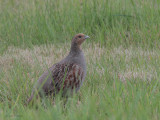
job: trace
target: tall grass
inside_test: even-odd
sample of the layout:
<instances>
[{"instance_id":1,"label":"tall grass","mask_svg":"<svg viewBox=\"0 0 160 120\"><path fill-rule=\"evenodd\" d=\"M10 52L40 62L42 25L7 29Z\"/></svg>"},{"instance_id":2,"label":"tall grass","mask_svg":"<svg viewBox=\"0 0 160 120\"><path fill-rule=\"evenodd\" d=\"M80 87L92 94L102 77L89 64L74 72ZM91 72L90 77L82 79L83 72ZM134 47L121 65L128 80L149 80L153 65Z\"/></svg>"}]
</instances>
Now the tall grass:
<instances>
[{"instance_id":1,"label":"tall grass","mask_svg":"<svg viewBox=\"0 0 160 120\"><path fill-rule=\"evenodd\" d=\"M56 119L80 120L97 119L107 119L118 120L116 119L143 120L160 119L160 85L159 81L160 77L160 48L160 32L159 28L160 14L160 0L147 0L143 1L135 0L8 0L0 0L0 119L29 119L33 120ZM87 65L87 77L79 93L70 97L64 107L64 100L60 96L56 96L54 106L52 100L48 98L37 100L33 105L25 106L26 100L30 95L33 87L36 81L43 72L49 67L63 58L68 53L72 36L80 32L88 35L92 38L84 42L83 49L86 57Z\"/></svg>"},{"instance_id":2,"label":"tall grass","mask_svg":"<svg viewBox=\"0 0 160 120\"><path fill-rule=\"evenodd\" d=\"M68 42L74 34L81 32L88 34L92 36L92 41L97 42L104 44L108 47L119 46L119 45L128 46L131 44L135 46L152 47L156 47L159 43L159 21L160 17L159 10L159 2L147 0L143 1L135 0L122 0L118 1L100 0L99 1L93 0L47 0L31 0L23 1L25 0L17 1L19 0L5 1L1 0L0 9L0 13L1 17L0 22L0 38L3 44L12 45L18 45L28 46L37 44L61 42Z\"/></svg>"}]
</instances>

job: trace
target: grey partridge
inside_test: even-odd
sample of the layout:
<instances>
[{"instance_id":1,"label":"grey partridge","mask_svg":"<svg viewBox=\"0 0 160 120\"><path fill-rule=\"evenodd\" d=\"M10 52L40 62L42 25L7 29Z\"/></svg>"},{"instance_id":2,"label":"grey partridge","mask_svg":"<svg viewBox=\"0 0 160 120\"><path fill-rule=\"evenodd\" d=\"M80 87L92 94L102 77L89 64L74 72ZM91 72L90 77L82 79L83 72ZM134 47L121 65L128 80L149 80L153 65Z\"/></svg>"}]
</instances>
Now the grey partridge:
<instances>
[{"instance_id":1,"label":"grey partridge","mask_svg":"<svg viewBox=\"0 0 160 120\"><path fill-rule=\"evenodd\" d=\"M28 103L32 100L36 92L40 95L43 93L45 95L54 95L62 91L62 95L64 95L64 96L69 93L73 93L73 91L77 92L80 88L85 78L86 74L86 64L84 54L81 48L81 45L89 36L79 33L73 37L71 44L71 48L69 53L64 59L59 62L55 64L43 73L38 80L36 86L35 86L29 99L28 98Z\"/></svg>"}]
</instances>

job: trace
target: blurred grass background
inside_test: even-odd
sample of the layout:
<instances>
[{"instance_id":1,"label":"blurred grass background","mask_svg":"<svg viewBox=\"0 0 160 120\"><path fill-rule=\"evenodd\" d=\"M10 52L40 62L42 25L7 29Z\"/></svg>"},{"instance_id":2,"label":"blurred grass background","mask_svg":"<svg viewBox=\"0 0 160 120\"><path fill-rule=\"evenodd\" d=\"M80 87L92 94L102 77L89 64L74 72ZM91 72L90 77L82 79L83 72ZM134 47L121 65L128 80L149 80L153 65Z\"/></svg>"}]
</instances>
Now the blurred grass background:
<instances>
[{"instance_id":1,"label":"blurred grass background","mask_svg":"<svg viewBox=\"0 0 160 120\"><path fill-rule=\"evenodd\" d=\"M141 1L137 0L86 0L27 0L10 0L8 1L4 0L0 0L0 36L1 44L10 45L23 46L27 47L33 45L47 44L51 43L64 42L68 42L74 34L81 32L92 36L92 42L97 42L110 48L110 47L122 45L122 46L127 47L131 45L133 46L150 47L148 48L158 47L160 38L159 29L160 14L159 7L159 0L152 1L148 0Z\"/></svg>"},{"instance_id":2,"label":"blurred grass background","mask_svg":"<svg viewBox=\"0 0 160 120\"><path fill-rule=\"evenodd\" d=\"M119 120L123 119L136 120L134 119L143 120L160 119L160 71L160 62L160 0L74 0L0 0L0 119L22 119L26 120L62 119L74 120L103 119ZM54 63L65 57L69 50L72 37L78 33L88 34L91 38L84 43L83 48L86 57L87 65L87 77L79 93L70 98L64 108L64 102L58 95L53 106L49 97L46 100L38 101L32 106L25 106L26 100L31 93L34 83L44 71Z\"/></svg>"}]
</instances>

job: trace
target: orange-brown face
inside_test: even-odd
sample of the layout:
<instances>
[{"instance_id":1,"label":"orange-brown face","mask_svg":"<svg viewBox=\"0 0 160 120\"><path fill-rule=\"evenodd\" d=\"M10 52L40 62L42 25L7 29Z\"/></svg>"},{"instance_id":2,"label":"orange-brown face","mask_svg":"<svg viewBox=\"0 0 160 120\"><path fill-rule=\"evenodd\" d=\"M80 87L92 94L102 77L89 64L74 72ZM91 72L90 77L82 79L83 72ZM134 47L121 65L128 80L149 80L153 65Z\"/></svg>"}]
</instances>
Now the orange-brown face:
<instances>
[{"instance_id":1,"label":"orange-brown face","mask_svg":"<svg viewBox=\"0 0 160 120\"><path fill-rule=\"evenodd\" d=\"M80 33L76 35L75 35L73 39L72 38L72 42L77 44L79 47L85 40L86 39L90 37L81 33Z\"/></svg>"}]
</instances>

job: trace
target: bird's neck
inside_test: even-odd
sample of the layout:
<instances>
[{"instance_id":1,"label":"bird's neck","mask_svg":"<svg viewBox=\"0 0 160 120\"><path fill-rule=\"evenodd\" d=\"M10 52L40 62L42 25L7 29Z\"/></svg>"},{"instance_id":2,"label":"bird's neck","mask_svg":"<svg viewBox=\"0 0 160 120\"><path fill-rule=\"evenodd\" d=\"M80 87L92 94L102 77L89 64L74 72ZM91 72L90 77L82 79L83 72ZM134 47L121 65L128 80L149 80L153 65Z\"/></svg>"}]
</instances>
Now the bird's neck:
<instances>
[{"instance_id":1,"label":"bird's neck","mask_svg":"<svg viewBox=\"0 0 160 120\"><path fill-rule=\"evenodd\" d=\"M72 45L70 51L68 55L65 59L65 61L77 64L81 66L85 71L86 69L86 65L84 56L83 52L80 47L81 46L77 46L73 45L73 47Z\"/></svg>"},{"instance_id":2,"label":"bird's neck","mask_svg":"<svg viewBox=\"0 0 160 120\"><path fill-rule=\"evenodd\" d=\"M74 44L71 45L70 54L78 54L82 52L80 45Z\"/></svg>"}]
</instances>

